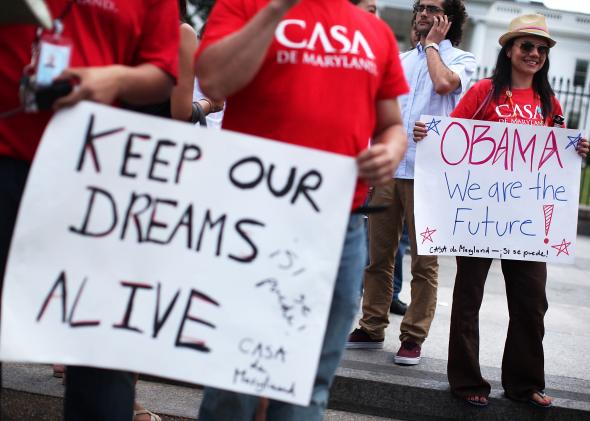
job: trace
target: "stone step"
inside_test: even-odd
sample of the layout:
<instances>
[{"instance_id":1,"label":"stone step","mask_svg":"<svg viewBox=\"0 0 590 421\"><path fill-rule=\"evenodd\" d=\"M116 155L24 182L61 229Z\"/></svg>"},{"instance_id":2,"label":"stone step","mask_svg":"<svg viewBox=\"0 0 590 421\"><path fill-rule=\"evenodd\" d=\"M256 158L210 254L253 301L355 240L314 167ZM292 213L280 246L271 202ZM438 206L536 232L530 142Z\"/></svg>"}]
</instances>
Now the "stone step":
<instances>
[{"instance_id":1,"label":"stone step","mask_svg":"<svg viewBox=\"0 0 590 421\"><path fill-rule=\"evenodd\" d=\"M555 398L554 405L551 409L535 408L525 403L514 402L503 397L500 369L492 367L482 367L482 374L490 382L492 389L489 406L485 408L471 406L453 397L450 392L446 375L446 361L432 358L423 358L418 366L398 366L393 363L393 353L377 350L347 350L332 388L330 406L332 408L385 417L393 417L408 420L481 420L516 420L520 421L535 420L590 420L590 381L566 377L554 376L546 376L546 393Z\"/></svg>"},{"instance_id":2,"label":"stone step","mask_svg":"<svg viewBox=\"0 0 590 421\"><path fill-rule=\"evenodd\" d=\"M64 389L61 379L52 377L52 367L47 365L17 364L3 364L3 385L1 393L2 403L0 420L5 421L61 421L63 412L63 393ZM145 376L137 384L137 397L140 402L154 412L161 416L163 421L192 421L196 419L198 410L202 397L202 389L198 386ZM325 421L383 421L391 419L335 410L329 410L326 414Z\"/></svg>"},{"instance_id":3,"label":"stone step","mask_svg":"<svg viewBox=\"0 0 590 421\"><path fill-rule=\"evenodd\" d=\"M482 373L493 384L489 408L472 407L452 397L449 391L445 373L446 361L424 357L418 366L404 367L393 364L391 353L383 351L363 351L357 350L346 352L332 389L330 409L326 415L327 421L376 421L388 419L409 420L521 420L562 420L573 421L590 419L590 381L556 376L547 376L547 393L554 397L554 407L548 410L534 408L526 404L509 401L502 396L499 369L491 367L482 367ZM3 364L2 411L2 420L40 420L57 421L61 419L63 400L63 386L60 379L53 378L51 367L47 365L19 364ZM137 399L151 410L161 415L163 420L183 421L195 419L202 395L201 387L142 375L137 387Z\"/></svg>"}]
</instances>

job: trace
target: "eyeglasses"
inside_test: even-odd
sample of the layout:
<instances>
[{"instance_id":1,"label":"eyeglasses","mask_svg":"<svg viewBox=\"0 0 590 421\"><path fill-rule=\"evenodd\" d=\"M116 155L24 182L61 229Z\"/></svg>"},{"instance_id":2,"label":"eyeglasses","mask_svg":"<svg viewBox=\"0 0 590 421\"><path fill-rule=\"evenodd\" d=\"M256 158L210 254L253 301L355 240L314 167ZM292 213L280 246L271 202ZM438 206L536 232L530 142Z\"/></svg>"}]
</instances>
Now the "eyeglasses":
<instances>
[{"instance_id":1,"label":"eyeglasses","mask_svg":"<svg viewBox=\"0 0 590 421\"><path fill-rule=\"evenodd\" d=\"M437 13L443 13L444 9L438 7L433 5L427 5L417 4L419 5L415 5L413 11L416 13L421 13L425 11L430 15L433 15Z\"/></svg>"},{"instance_id":2,"label":"eyeglasses","mask_svg":"<svg viewBox=\"0 0 590 421\"><path fill-rule=\"evenodd\" d=\"M519 44L519 47L523 53L530 53L535 49L537 50L539 55L547 55L549 51L549 47L545 45L536 45L531 42L527 41L526 41Z\"/></svg>"}]
</instances>

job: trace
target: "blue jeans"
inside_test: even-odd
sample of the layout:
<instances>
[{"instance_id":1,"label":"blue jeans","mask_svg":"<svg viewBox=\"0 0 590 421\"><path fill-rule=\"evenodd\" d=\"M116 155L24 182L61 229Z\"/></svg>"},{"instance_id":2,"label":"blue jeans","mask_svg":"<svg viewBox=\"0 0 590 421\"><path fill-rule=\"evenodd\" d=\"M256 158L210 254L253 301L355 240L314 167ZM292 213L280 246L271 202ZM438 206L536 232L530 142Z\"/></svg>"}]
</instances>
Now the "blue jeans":
<instances>
[{"instance_id":1,"label":"blue jeans","mask_svg":"<svg viewBox=\"0 0 590 421\"><path fill-rule=\"evenodd\" d=\"M399 298L399 294L402 290L403 274L403 256L405 255L406 251L409 246L408 229L406 223L404 225L398 248L395 259L393 285L393 298L394 300Z\"/></svg>"},{"instance_id":2,"label":"blue jeans","mask_svg":"<svg viewBox=\"0 0 590 421\"><path fill-rule=\"evenodd\" d=\"M315 421L323 419L323 414L328 402L329 389L340 361L353 320L357 312L360 298L360 287L366 256L365 233L362 216L358 215L351 215L348 226L332 299L326 332L321 352L319 365L309 406L302 406L271 400L267 412L267 421ZM235 421L252 420L259 402L259 397L211 388L205 388L203 400L199 414L199 421Z\"/></svg>"}]
</instances>

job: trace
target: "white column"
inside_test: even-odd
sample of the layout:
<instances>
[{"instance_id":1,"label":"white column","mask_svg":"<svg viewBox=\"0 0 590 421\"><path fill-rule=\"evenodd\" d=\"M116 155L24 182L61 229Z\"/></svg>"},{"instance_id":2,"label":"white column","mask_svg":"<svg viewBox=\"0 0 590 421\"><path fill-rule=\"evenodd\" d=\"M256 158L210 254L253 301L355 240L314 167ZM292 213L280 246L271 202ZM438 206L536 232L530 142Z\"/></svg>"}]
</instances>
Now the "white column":
<instances>
[{"instance_id":1,"label":"white column","mask_svg":"<svg viewBox=\"0 0 590 421\"><path fill-rule=\"evenodd\" d=\"M486 23L482 20L477 20L474 26L473 33L470 45L470 51L474 54L477 61L478 65L485 65L486 60L484 55L485 49L484 51L486 40Z\"/></svg>"}]
</instances>

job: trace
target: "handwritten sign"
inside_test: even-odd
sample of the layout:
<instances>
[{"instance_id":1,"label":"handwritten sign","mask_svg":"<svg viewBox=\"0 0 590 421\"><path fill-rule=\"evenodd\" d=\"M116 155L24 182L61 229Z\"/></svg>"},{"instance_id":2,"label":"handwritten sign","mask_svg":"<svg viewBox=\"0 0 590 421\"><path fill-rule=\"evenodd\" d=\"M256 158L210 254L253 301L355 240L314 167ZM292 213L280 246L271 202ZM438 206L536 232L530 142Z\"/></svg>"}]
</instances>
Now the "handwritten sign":
<instances>
[{"instance_id":1,"label":"handwritten sign","mask_svg":"<svg viewBox=\"0 0 590 421\"><path fill-rule=\"evenodd\" d=\"M56 114L46 130L28 180L9 257L2 308L1 357L4 361L50 362L130 370L238 391L305 405L309 402L325 329L356 178L356 165L352 158L224 131L209 131L190 125L84 102L73 109Z\"/></svg>"},{"instance_id":2,"label":"handwritten sign","mask_svg":"<svg viewBox=\"0 0 590 421\"><path fill-rule=\"evenodd\" d=\"M428 116L422 116L420 120L427 123L428 136L417 145L415 180L415 210L416 234L419 254L472 256L493 258L572 263L575 252L581 160L574 148L581 138L580 131L537 126L530 126Z\"/></svg>"}]
</instances>

